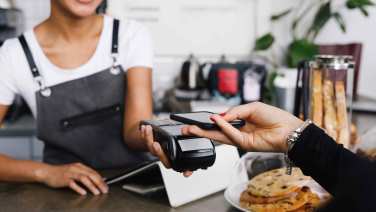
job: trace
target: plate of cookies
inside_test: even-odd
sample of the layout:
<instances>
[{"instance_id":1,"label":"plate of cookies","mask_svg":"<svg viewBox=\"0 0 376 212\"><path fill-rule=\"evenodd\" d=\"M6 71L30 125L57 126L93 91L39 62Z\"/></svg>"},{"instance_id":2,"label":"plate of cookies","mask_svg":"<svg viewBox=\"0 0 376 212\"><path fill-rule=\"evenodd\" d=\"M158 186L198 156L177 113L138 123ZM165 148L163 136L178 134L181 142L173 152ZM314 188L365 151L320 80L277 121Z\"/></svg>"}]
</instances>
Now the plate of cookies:
<instances>
[{"instance_id":1,"label":"plate of cookies","mask_svg":"<svg viewBox=\"0 0 376 212\"><path fill-rule=\"evenodd\" d=\"M254 176L249 180L239 183L230 185L226 190L224 195L226 200L233 206L241 211L260 212L283 212L287 211L296 212L300 212L313 211L321 205L328 197L328 193L310 177L304 175L299 168L293 168L291 175L286 174L286 168L281 167L267 170Z\"/></svg>"}]
</instances>

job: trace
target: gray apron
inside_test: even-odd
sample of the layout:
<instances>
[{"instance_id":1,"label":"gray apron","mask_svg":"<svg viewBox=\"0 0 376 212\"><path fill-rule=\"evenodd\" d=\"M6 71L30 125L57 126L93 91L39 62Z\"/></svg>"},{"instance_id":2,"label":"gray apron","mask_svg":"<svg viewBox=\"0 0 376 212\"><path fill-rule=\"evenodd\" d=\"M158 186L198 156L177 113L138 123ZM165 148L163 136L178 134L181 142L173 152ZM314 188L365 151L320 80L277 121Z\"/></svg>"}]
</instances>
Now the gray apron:
<instances>
[{"instance_id":1,"label":"gray apron","mask_svg":"<svg viewBox=\"0 0 376 212\"><path fill-rule=\"evenodd\" d=\"M92 75L75 80L48 87L45 86L43 78L40 74L24 36L22 34L19 38L29 64L34 80L38 83L39 89L36 93L37 113L37 137L45 143L43 160L47 163L52 164L64 164L76 162L80 162L97 169L120 168L124 168L141 163L152 158L147 154L129 150L124 142L123 135L123 124L126 75L120 65L117 65L119 20L114 20L112 44L112 49L113 65L109 68Z\"/></svg>"}]
</instances>

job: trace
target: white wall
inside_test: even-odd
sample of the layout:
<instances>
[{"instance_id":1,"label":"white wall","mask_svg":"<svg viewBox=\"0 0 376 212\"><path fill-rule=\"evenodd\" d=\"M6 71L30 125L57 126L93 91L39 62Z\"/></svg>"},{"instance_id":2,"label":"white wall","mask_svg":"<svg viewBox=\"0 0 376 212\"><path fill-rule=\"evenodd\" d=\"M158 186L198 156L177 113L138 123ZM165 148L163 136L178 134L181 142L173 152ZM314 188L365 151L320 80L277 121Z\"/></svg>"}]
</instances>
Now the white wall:
<instances>
[{"instance_id":1,"label":"white wall","mask_svg":"<svg viewBox=\"0 0 376 212\"><path fill-rule=\"evenodd\" d=\"M109 13L122 19L131 19L136 20L144 24L151 30L154 40L156 54L166 56L187 55L191 53L206 55L213 55L225 53L240 55L249 53L252 44L248 38L254 36L254 27L245 27L252 23L253 19L252 13L253 1L243 0L192 0L188 1L174 0L111 0L109 3Z\"/></svg>"},{"instance_id":2,"label":"white wall","mask_svg":"<svg viewBox=\"0 0 376 212\"><path fill-rule=\"evenodd\" d=\"M349 12L348 10L343 13L346 14L344 18L347 24L348 32L344 35L335 23L331 22L327 24L319 36L317 41L320 43L339 43L360 42L364 45L359 88L359 93L369 97L376 98L376 83L374 82L376 78L376 15L376 7L369 10L370 14L370 18L365 18L357 10ZM290 22L288 19L272 25L273 31L277 33L278 38L284 42L279 42L278 46L284 46L291 37L287 27ZM287 0L280 1L274 1L272 5L272 11L277 12L283 11L284 9L288 8L292 5L296 5L305 3L307 4L311 1ZM335 1L335 3L341 3L344 1Z\"/></svg>"},{"instance_id":3,"label":"white wall","mask_svg":"<svg viewBox=\"0 0 376 212\"><path fill-rule=\"evenodd\" d=\"M172 86L174 79L179 73L183 61L192 53L199 57L202 61L206 60L217 61L222 54L226 54L229 58L238 59L248 56L251 51L255 37L269 30L268 20L270 13L270 8L269 1L260 0L161 0L109 0L109 13L114 16L123 19L133 19L143 23L150 29L154 41L156 57L155 59L154 82L154 90L162 89L164 90Z\"/></svg>"}]
</instances>

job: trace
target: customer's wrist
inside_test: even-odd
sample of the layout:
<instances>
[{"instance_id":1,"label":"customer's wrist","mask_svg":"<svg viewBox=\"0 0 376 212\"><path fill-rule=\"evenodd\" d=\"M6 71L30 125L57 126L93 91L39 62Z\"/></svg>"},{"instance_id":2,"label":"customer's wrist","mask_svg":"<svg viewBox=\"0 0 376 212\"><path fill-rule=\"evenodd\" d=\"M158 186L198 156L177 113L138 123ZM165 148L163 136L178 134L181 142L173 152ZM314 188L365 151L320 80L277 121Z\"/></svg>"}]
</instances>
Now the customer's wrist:
<instances>
[{"instance_id":1,"label":"customer's wrist","mask_svg":"<svg viewBox=\"0 0 376 212\"><path fill-rule=\"evenodd\" d=\"M287 174L291 174L293 163L289 157L289 153L293 148L300 138L303 132L308 126L312 124L312 121L308 119L302 124L288 135L287 138L286 142L287 148L285 152L285 159L287 167Z\"/></svg>"},{"instance_id":2,"label":"customer's wrist","mask_svg":"<svg viewBox=\"0 0 376 212\"><path fill-rule=\"evenodd\" d=\"M303 132L308 126L312 124L312 121L309 119L305 120L307 121L300 121L296 128L290 132L290 133L287 137L286 141L287 147L286 152L288 152L292 149L295 144L299 139L301 136Z\"/></svg>"},{"instance_id":3,"label":"customer's wrist","mask_svg":"<svg viewBox=\"0 0 376 212\"><path fill-rule=\"evenodd\" d=\"M286 127L285 134L282 139L281 152L286 153L288 149L288 145L287 142L289 135L290 135L296 130L304 124L304 121L300 119L296 118L294 119L293 119L287 124L288 126Z\"/></svg>"}]
</instances>

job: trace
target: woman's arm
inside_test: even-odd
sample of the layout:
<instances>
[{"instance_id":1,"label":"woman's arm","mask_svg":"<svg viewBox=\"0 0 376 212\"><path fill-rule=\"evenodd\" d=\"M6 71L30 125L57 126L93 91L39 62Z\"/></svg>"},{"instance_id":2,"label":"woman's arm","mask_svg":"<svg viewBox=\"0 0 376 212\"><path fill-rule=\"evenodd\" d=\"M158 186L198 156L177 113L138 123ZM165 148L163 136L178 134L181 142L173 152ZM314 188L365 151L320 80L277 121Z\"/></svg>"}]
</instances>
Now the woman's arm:
<instances>
[{"instance_id":1,"label":"woman's arm","mask_svg":"<svg viewBox=\"0 0 376 212\"><path fill-rule=\"evenodd\" d=\"M84 188L85 187L89 189L94 194L107 193L108 189L101 176L90 168L78 163L59 166L53 166L39 162L24 160L17 160L7 156L0 154L0 182L34 182L43 183L54 188L65 187L69 187L73 190L82 195L87 193ZM8 109L8 106L0 105L0 123L2 123ZM79 182L85 186L83 187L76 183Z\"/></svg>"},{"instance_id":2,"label":"woman's arm","mask_svg":"<svg viewBox=\"0 0 376 212\"><path fill-rule=\"evenodd\" d=\"M0 128L2 124L4 119L9 107L5 105L0 105Z\"/></svg>"},{"instance_id":3,"label":"woman's arm","mask_svg":"<svg viewBox=\"0 0 376 212\"><path fill-rule=\"evenodd\" d=\"M147 151L146 141L141 137L141 133L139 129L139 125L141 120L147 120L152 118L152 70L149 68L139 67L128 69L126 76L127 76L127 86L125 102L124 127L123 133L125 142L130 148L138 150Z\"/></svg>"},{"instance_id":4,"label":"woman's arm","mask_svg":"<svg viewBox=\"0 0 376 212\"><path fill-rule=\"evenodd\" d=\"M24 161L16 160L4 155L0 155L0 181L5 182L41 182L41 178L38 177L38 170L43 170L41 169L45 168L45 164L35 162L31 161Z\"/></svg>"},{"instance_id":5,"label":"woman's arm","mask_svg":"<svg viewBox=\"0 0 376 212\"><path fill-rule=\"evenodd\" d=\"M43 164L33 162L29 161L25 161L23 162L12 159L4 155L0 155L0 181L24 182L34 182L39 181L38 177L37 176L37 170L42 168ZM4 105L0 105L0 123L2 123L7 111L8 111L9 106Z\"/></svg>"},{"instance_id":6,"label":"woman's arm","mask_svg":"<svg viewBox=\"0 0 376 212\"><path fill-rule=\"evenodd\" d=\"M39 162L24 160L16 160L4 155L0 155L0 182L15 182L38 183L42 183L50 187L55 188L69 187L76 192L82 195L86 195L87 193L86 188L95 195L108 192L108 188L99 174L90 168L82 164L78 163L64 165L58 166L54 166Z\"/></svg>"}]
</instances>

